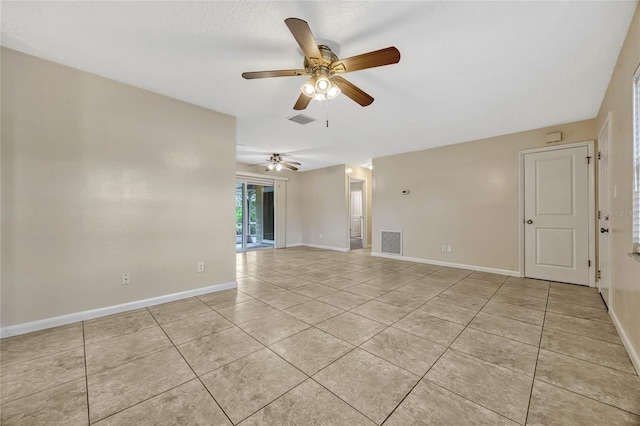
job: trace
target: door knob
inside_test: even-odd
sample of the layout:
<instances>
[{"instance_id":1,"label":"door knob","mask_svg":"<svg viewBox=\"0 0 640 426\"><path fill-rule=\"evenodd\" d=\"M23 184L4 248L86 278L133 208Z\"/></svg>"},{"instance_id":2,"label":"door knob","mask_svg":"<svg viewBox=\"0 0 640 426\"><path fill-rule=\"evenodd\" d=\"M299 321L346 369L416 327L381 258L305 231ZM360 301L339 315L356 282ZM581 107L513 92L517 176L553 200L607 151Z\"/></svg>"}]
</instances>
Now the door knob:
<instances>
[{"instance_id":1,"label":"door knob","mask_svg":"<svg viewBox=\"0 0 640 426\"><path fill-rule=\"evenodd\" d=\"M607 228L602 228L601 227L600 232L604 234L605 233L609 233L609 229Z\"/></svg>"},{"instance_id":2,"label":"door knob","mask_svg":"<svg viewBox=\"0 0 640 426\"><path fill-rule=\"evenodd\" d=\"M530 219L525 222L528 224L533 224L533 221Z\"/></svg>"}]
</instances>

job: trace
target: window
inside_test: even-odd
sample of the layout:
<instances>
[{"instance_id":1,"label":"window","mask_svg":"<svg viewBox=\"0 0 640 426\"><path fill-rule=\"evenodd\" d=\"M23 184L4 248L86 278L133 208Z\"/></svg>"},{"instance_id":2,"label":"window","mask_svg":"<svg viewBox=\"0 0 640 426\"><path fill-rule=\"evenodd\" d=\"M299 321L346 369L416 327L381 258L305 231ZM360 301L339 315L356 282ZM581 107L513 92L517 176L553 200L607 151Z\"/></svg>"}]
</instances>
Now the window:
<instances>
[{"instance_id":1,"label":"window","mask_svg":"<svg viewBox=\"0 0 640 426\"><path fill-rule=\"evenodd\" d=\"M634 74L633 85L633 114L634 136L634 153L633 162L634 168L633 201L633 244L634 252L640 253L640 65Z\"/></svg>"}]
</instances>

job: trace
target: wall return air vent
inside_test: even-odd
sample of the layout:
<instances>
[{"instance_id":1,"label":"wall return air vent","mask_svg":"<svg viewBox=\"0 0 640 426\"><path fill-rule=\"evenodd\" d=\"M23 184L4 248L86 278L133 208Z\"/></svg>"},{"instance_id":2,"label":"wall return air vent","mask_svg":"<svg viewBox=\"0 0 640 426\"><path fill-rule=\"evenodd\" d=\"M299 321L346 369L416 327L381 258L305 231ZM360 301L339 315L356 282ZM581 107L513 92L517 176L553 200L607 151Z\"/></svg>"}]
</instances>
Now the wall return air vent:
<instances>
[{"instance_id":1,"label":"wall return air vent","mask_svg":"<svg viewBox=\"0 0 640 426\"><path fill-rule=\"evenodd\" d=\"M381 230L381 253L397 255L402 255L402 231L389 231Z\"/></svg>"},{"instance_id":2,"label":"wall return air vent","mask_svg":"<svg viewBox=\"0 0 640 426\"><path fill-rule=\"evenodd\" d=\"M303 114L299 114L288 118L290 121L303 125L304 125L317 120L313 118Z\"/></svg>"}]
</instances>

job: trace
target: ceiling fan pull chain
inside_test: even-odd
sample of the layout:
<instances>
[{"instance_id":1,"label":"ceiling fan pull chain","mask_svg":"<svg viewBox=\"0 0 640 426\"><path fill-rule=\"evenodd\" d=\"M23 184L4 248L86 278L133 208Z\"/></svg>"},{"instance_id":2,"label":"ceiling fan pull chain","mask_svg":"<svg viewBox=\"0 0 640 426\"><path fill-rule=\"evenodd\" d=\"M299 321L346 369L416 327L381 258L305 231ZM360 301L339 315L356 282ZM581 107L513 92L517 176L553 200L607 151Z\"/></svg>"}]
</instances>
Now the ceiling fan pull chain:
<instances>
[{"instance_id":1,"label":"ceiling fan pull chain","mask_svg":"<svg viewBox=\"0 0 640 426\"><path fill-rule=\"evenodd\" d=\"M329 126L329 105L328 101L325 101L326 107L326 128L330 127Z\"/></svg>"}]
</instances>

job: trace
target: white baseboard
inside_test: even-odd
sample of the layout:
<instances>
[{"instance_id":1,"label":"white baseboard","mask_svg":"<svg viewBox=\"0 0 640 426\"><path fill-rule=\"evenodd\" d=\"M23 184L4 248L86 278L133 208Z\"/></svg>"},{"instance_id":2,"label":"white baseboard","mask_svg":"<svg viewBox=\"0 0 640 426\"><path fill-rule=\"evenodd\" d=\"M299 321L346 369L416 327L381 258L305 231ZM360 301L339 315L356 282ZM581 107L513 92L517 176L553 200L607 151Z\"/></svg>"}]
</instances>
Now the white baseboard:
<instances>
[{"instance_id":1,"label":"white baseboard","mask_svg":"<svg viewBox=\"0 0 640 426\"><path fill-rule=\"evenodd\" d=\"M214 292L230 289L237 288L237 282L236 281L170 294L132 302L64 315L46 319L25 323L0 328L0 338L3 338L28 333L45 329L69 324L136 309L160 304Z\"/></svg>"},{"instance_id":2,"label":"white baseboard","mask_svg":"<svg viewBox=\"0 0 640 426\"><path fill-rule=\"evenodd\" d=\"M296 243L294 244L287 244L287 248L294 247L307 247L314 248L323 249L342 252L348 252L349 250L348 248L344 248L328 246L319 245L306 243Z\"/></svg>"},{"instance_id":3,"label":"white baseboard","mask_svg":"<svg viewBox=\"0 0 640 426\"><path fill-rule=\"evenodd\" d=\"M610 309L609 312L613 323L631 360L634 367L637 373L640 374L640 357L631 343L629 338L617 317L613 309Z\"/></svg>"},{"instance_id":4,"label":"white baseboard","mask_svg":"<svg viewBox=\"0 0 640 426\"><path fill-rule=\"evenodd\" d=\"M409 261L419 263L463 269L470 270L493 273L503 275L516 276L520 276L520 272L516 271L499 269L486 267L471 265L455 263L433 260L403 256L384 253L376 252L372 252L371 255L377 257L387 258L396 260Z\"/></svg>"},{"instance_id":5,"label":"white baseboard","mask_svg":"<svg viewBox=\"0 0 640 426\"><path fill-rule=\"evenodd\" d=\"M349 248L345 248L329 246L320 245L305 243L301 245L308 247L322 249L336 251L343 252L347 252L351 250Z\"/></svg>"}]
</instances>

